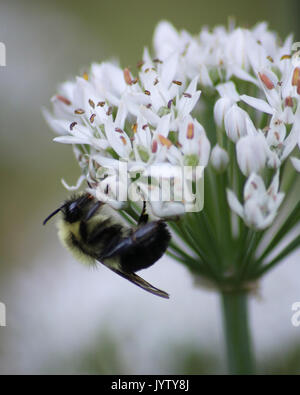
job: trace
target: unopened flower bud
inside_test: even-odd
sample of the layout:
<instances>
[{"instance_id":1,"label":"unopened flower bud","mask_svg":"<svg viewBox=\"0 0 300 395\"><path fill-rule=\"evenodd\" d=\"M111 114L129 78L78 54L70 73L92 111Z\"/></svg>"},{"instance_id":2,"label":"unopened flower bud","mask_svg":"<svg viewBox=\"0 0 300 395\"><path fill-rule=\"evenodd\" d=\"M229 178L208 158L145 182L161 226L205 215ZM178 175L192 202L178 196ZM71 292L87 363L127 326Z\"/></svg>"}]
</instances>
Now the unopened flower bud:
<instances>
[{"instance_id":1,"label":"unopened flower bud","mask_svg":"<svg viewBox=\"0 0 300 395\"><path fill-rule=\"evenodd\" d=\"M235 104L226 112L226 114L224 120L225 128L227 136L234 142L238 142L239 138L247 134L246 122L246 118L249 117L247 113Z\"/></svg>"},{"instance_id":2,"label":"unopened flower bud","mask_svg":"<svg viewBox=\"0 0 300 395\"><path fill-rule=\"evenodd\" d=\"M216 171L220 172L220 173L226 170L227 167L229 162L229 157L227 152L217 144L213 149L211 155L211 161L212 165Z\"/></svg>"},{"instance_id":3,"label":"unopened flower bud","mask_svg":"<svg viewBox=\"0 0 300 395\"><path fill-rule=\"evenodd\" d=\"M236 146L237 159L239 167L244 175L248 176L252 173L257 173L265 166L267 158L267 150L265 138L261 135L251 136L253 135L243 137L239 140Z\"/></svg>"},{"instance_id":4,"label":"unopened flower bud","mask_svg":"<svg viewBox=\"0 0 300 395\"><path fill-rule=\"evenodd\" d=\"M230 108L232 104L232 101L227 97L220 97L216 102L214 108L214 118L216 123L218 127L222 127L224 119L226 113Z\"/></svg>"}]
</instances>

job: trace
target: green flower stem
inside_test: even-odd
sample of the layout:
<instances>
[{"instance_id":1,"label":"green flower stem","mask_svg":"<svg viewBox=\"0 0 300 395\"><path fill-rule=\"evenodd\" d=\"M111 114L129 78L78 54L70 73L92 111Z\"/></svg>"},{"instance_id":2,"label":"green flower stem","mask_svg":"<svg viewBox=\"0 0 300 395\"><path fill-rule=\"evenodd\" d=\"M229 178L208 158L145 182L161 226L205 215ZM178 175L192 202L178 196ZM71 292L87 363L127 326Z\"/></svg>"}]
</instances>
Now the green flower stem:
<instances>
[{"instance_id":1,"label":"green flower stem","mask_svg":"<svg viewBox=\"0 0 300 395\"><path fill-rule=\"evenodd\" d=\"M248 307L247 302L248 296L246 292L240 291L234 292L223 292L222 297L223 317L227 351L229 374L253 374L254 369L252 355L250 334L248 322Z\"/></svg>"}]
</instances>

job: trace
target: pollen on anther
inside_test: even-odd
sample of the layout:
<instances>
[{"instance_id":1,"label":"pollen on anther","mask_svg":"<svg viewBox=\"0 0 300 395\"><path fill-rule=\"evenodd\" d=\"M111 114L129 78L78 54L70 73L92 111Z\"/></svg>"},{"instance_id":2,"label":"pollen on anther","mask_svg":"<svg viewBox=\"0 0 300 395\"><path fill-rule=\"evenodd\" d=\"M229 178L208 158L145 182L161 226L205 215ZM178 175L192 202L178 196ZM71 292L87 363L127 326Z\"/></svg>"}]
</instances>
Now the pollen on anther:
<instances>
[{"instance_id":1,"label":"pollen on anther","mask_svg":"<svg viewBox=\"0 0 300 395\"><path fill-rule=\"evenodd\" d=\"M297 86L298 82L300 78L300 67L296 67L294 70L292 78L292 84L293 86Z\"/></svg>"},{"instance_id":2,"label":"pollen on anther","mask_svg":"<svg viewBox=\"0 0 300 395\"><path fill-rule=\"evenodd\" d=\"M134 123L131 128L132 128L132 130L135 134L137 131L137 123Z\"/></svg>"},{"instance_id":3,"label":"pollen on anther","mask_svg":"<svg viewBox=\"0 0 300 395\"><path fill-rule=\"evenodd\" d=\"M165 146L169 149L172 145L172 142L167 138L162 135L158 134L158 137L161 144Z\"/></svg>"},{"instance_id":4,"label":"pollen on anther","mask_svg":"<svg viewBox=\"0 0 300 395\"><path fill-rule=\"evenodd\" d=\"M88 75L85 71L83 74L83 78L87 81L88 81Z\"/></svg>"},{"instance_id":5,"label":"pollen on anther","mask_svg":"<svg viewBox=\"0 0 300 395\"><path fill-rule=\"evenodd\" d=\"M274 134L277 141L281 140L280 139L280 136L278 132L276 131L275 130Z\"/></svg>"},{"instance_id":6,"label":"pollen on anther","mask_svg":"<svg viewBox=\"0 0 300 395\"><path fill-rule=\"evenodd\" d=\"M106 114L106 115L110 116L111 115L113 110L111 106L110 106L107 111Z\"/></svg>"},{"instance_id":7,"label":"pollen on anther","mask_svg":"<svg viewBox=\"0 0 300 395\"><path fill-rule=\"evenodd\" d=\"M145 130L146 130L146 129L148 126L148 124L146 124L142 126L142 129Z\"/></svg>"},{"instance_id":8,"label":"pollen on anther","mask_svg":"<svg viewBox=\"0 0 300 395\"><path fill-rule=\"evenodd\" d=\"M267 59L272 63L274 63L274 59L269 55L268 54Z\"/></svg>"},{"instance_id":9,"label":"pollen on anther","mask_svg":"<svg viewBox=\"0 0 300 395\"><path fill-rule=\"evenodd\" d=\"M288 107L293 107L293 100L291 96L289 96L285 98L285 106Z\"/></svg>"},{"instance_id":10,"label":"pollen on anther","mask_svg":"<svg viewBox=\"0 0 300 395\"><path fill-rule=\"evenodd\" d=\"M170 109L173 102L173 99L172 99L170 100L169 100L167 105L168 109Z\"/></svg>"},{"instance_id":11,"label":"pollen on anther","mask_svg":"<svg viewBox=\"0 0 300 395\"><path fill-rule=\"evenodd\" d=\"M144 93L149 96L151 95L151 92L148 90L144 90Z\"/></svg>"},{"instance_id":12,"label":"pollen on anther","mask_svg":"<svg viewBox=\"0 0 300 395\"><path fill-rule=\"evenodd\" d=\"M116 127L115 130L115 131L119 133L123 133L123 130L120 128Z\"/></svg>"},{"instance_id":13,"label":"pollen on anther","mask_svg":"<svg viewBox=\"0 0 300 395\"><path fill-rule=\"evenodd\" d=\"M79 108L80 109L76 109L74 112L75 114L80 115L84 114L85 112L83 109Z\"/></svg>"},{"instance_id":14,"label":"pollen on anther","mask_svg":"<svg viewBox=\"0 0 300 395\"><path fill-rule=\"evenodd\" d=\"M274 85L272 81L271 81L267 75L263 74L262 74L259 72L258 74L261 80L266 87L266 88L270 90L273 89L274 89Z\"/></svg>"},{"instance_id":15,"label":"pollen on anther","mask_svg":"<svg viewBox=\"0 0 300 395\"><path fill-rule=\"evenodd\" d=\"M182 82L177 80L173 80L172 82L177 85L180 86L182 85Z\"/></svg>"},{"instance_id":16,"label":"pollen on anther","mask_svg":"<svg viewBox=\"0 0 300 395\"><path fill-rule=\"evenodd\" d=\"M280 59L281 60L290 59L291 57L291 55L287 54L283 55L282 55Z\"/></svg>"},{"instance_id":17,"label":"pollen on anther","mask_svg":"<svg viewBox=\"0 0 300 395\"><path fill-rule=\"evenodd\" d=\"M95 104L93 100L91 99L88 100L90 106L94 109L95 108Z\"/></svg>"},{"instance_id":18,"label":"pollen on anther","mask_svg":"<svg viewBox=\"0 0 300 395\"><path fill-rule=\"evenodd\" d=\"M105 101L99 101L97 104L98 107L103 107L105 105Z\"/></svg>"},{"instance_id":19,"label":"pollen on anther","mask_svg":"<svg viewBox=\"0 0 300 395\"><path fill-rule=\"evenodd\" d=\"M153 59L154 64L155 63L159 63L162 64L163 62L163 61L157 58Z\"/></svg>"},{"instance_id":20,"label":"pollen on anther","mask_svg":"<svg viewBox=\"0 0 300 395\"><path fill-rule=\"evenodd\" d=\"M127 68L125 68L123 72L124 76L124 79L127 85L132 85L132 79L130 74L130 70Z\"/></svg>"},{"instance_id":21,"label":"pollen on anther","mask_svg":"<svg viewBox=\"0 0 300 395\"><path fill-rule=\"evenodd\" d=\"M159 82L158 78L156 78L153 83L154 86L158 84Z\"/></svg>"},{"instance_id":22,"label":"pollen on anther","mask_svg":"<svg viewBox=\"0 0 300 395\"><path fill-rule=\"evenodd\" d=\"M120 136L120 138L123 144L126 145L127 143L127 142L124 136Z\"/></svg>"},{"instance_id":23,"label":"pollen on anther","mask_svg":"<svg viewBox=\"0 0 300 395\"><path fill-rule=\"evenodd\" d=\"M93 113L90 117L90 122L93 123L95 119L96 115L96 114Z\"/></svg>"},{"instance_id":24,"label":"pollen on anther","mask_svg":"<svg viewBox=\"0 0 300 395\"><path fill-rule=\"evenodd\" d=\"M72 122L70 125L70 130L72 131L75 126L76 126L77 122Z\"/></svg>"},{"instance_id":25,"label":"pollen on anther","mask_svg":"<svg viewBox=\"0 0 300 395\"><path fill-rule=\"evenodd\" d=\"M187 139L193 139L194 135L194 125L193 123L189 123L187 129Z\"/></svg>"},{"instance_id":26,"label":"pollen on anther","mask_svg":"<svg viewBox=\"0 0 300 395\"><path fill-rule=\"evenodd\" d=\"M142 60L138 62L136 66L139 70L144 64L144 61Z\"/></svg>"},{"instance_id":27,"label":"pollen on anther","mask_svg":"<svg viewBox=\"0 0 300 395\"><path fill-rule=\"evenodd\" d=\"M154 140L152 144L152 153L156 153L157 152L158 144L156 140Z\"/></svg>"},{"instance_id":28,"label":"pollen on anther","mask_svg":"<svg viewBox=\"0 0 300 395\"><path fill-rule=\"evenodd\" d=\"M71 105L71 101L65 97L61 95L57 95L56 98L58 100L67 105Z\"/></svg>"},{"instance_id":29,"label":"pollen on anther","mask_svg":"<svg viewBox=\"0 0 300 395\"><path fill-rule=\"evenodd\" d=\"M189 93L184 92L183 95L183 96L187 98L191 98L193 96Z\"/></svg>"}]
</instances>

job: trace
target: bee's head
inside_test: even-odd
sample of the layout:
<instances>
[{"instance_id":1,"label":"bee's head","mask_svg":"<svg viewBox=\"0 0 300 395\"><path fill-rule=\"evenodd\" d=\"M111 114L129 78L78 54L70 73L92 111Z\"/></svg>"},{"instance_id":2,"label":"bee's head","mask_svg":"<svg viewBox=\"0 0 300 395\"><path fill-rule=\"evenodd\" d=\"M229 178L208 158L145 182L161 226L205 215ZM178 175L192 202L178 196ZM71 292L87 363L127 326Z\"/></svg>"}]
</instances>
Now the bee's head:
<instances>
[{"instance_id":1,"label":"bee's head","mask_svg":"<svg viewBox=\"0 0 300 395\"><path fill-rule=\"evenodd\" d=\"M55 215L60 211L62 212L64 220L67 222L72 223L82 220L87 221L94 215L98 209L103 203L95 200L93 196L89 194L83 194L85 195L76 196L71 198L65 202L62 206L57 209L46 218L43 223L45 225L47 221Z\"/></svg>"}]
</instances>

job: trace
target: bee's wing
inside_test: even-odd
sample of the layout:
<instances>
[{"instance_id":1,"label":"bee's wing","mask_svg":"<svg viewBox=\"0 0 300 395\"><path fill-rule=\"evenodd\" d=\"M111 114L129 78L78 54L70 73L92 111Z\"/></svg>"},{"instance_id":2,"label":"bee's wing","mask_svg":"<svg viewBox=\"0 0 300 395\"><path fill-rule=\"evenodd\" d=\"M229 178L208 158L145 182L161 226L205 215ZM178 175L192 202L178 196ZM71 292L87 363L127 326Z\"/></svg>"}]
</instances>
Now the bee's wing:
<instances>
[{"instance_id":1,"label":"bee's wing","mask_svg":"<svg viewBox=\"0 0 300 395\"><path fill-rule=\"evenodd\" d=\"M153 286L142 278L134 273L128 273L111 267L102 262L101 263L103 264L108 268L117 274L131 282L138 286L146 291L163 298L169 299L169 294Z\"/></svg>"}]
</instances>

